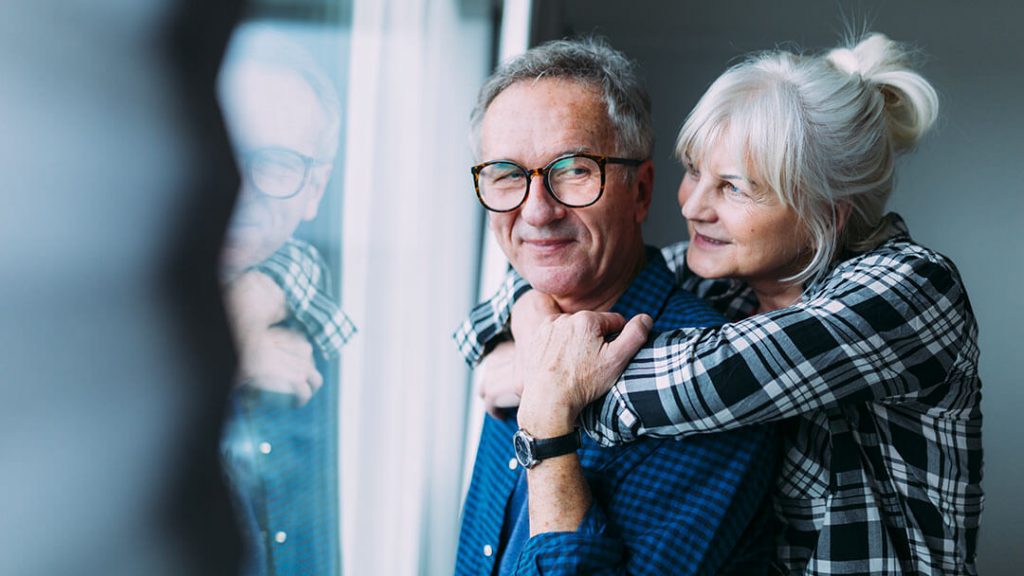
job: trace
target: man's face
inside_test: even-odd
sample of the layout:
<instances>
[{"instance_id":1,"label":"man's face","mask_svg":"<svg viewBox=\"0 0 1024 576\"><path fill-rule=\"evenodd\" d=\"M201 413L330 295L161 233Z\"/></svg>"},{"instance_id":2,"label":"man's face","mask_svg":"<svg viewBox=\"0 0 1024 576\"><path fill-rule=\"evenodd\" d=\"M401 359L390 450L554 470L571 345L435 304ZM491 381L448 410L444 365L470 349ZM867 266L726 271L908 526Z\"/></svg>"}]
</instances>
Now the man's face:
<instances>
[{"instance_id":1,"label":"man's face","mask_svg":"<svg viewBox=\"0 0 1024 576\"><path fill-rule=\"evenodd\" d=\"M314 92L299 74L285 69L244 62L233 69L226 83L227 87L224 110L232 140L237 150L242 152L270 148L290 150L305 156L330 162L330 158L321 158L325 145L327 118ZM289 198L270 197L259 191L243 169L243 184L228 231L221 264L226 274L231 276L268 258L292 235L301 222L314 219L332 168L328 163L311 165L305 182L296 194Z\"/></svg>"},{"instance_id":2,"label":"man's face","mask_svg":"<svg viewBox=\"0 0 1024 576\"><path fill-rule=\"evenodd\" d=\"M616 298L630 281L642 256L640 229L649 205L653 171L649 161L637 168L608 164L604 195L596 204L585 208L569 208L560 204L550 195L539 177L533 179L526 201L516 210L505 213L490 213L490 226L504 252L515 269L536 289L555 297L563 307L579 304L581 308ZM483 161L511 160L530 170L543 166L559 156L580 151L609 156L616 156L615 137L604 106L596 90L580 83L556 79L515 83L499 94L486 110L481 126L480 147ZM632 178L627 180L624 170L636 170Z\"/></svg>"}]
</instances>

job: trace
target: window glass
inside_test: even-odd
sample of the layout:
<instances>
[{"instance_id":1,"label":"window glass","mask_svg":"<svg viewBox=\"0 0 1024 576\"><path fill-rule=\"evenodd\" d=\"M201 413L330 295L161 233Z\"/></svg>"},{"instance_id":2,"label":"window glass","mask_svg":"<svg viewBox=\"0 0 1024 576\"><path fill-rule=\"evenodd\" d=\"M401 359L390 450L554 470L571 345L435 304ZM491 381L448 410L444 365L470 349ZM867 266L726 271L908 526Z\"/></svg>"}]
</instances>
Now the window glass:
<instances>
[{"instance_id":1,"label":"window glass","mask_svg":"<svg viewBox=\"0 0 1024 576\"><path fill-rule=\"evenodd\" d=\"M222 286L238 353L238 371L221 444L223 470L230 486L245 546L243 574L340 574L338 483L338 446L339 352L355 329L340 307L341 167L344 121L345 66L347 62L349 16L342 3L264 1L234 33L218 79L219 96L242 183L222 254Z\"/></svg>"}]
</instances>

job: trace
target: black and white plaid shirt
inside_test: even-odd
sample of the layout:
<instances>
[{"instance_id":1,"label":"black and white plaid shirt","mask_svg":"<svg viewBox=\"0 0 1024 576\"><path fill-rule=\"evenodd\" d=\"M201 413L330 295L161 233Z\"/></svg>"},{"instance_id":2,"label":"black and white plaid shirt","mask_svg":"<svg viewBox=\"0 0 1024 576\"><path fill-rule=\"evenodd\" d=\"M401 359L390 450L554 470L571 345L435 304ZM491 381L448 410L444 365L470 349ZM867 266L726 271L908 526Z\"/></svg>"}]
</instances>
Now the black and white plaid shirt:
<instances>
[{"instance_id":1,"label":"black and white plaid shirt","mask_svg":"<svg viewBox=\"0 0 1024 576\"><path fill-rule=\"evenodd\" d=\"M299 324L325 360L337 357L342 347L357 331L356 327L340 307L334 297L326 264L317 249L309 243L295 238L290 238L270 257L253 268L267 275L284 291L286 306L292 319Z\"/></svg>"},{"instance_id":2,"label":"black and white plaid shirt","mask_svg":"<svg viewBox=\"0 0 1024 576\"><path fill-rule=\"evenodd\" d=\"M870 251L839 263L826 278L806 288L801 301L791 307L752 316L757 306L752 291L740 283L700 279L685 267L685 245L670 246L663 253L683 286L707 300L734 322L717 329L683 329L660 334L640 352L608 394L583 412L583 427L598 441L607 445L630 441L638 436L679 437L780 420L786 445L775 493L775 509L784 525L779 544L780 559L792 574L975 574L976 537L983 504L980 393L976 321L958 272L950 260L911 241L898 217L892 218L902 233ZM513 278L503 285L491 313L477 314L461 328L458 339L468 360L476 362L489 338L498 333L521 282Z\"/></svg>"}]
</instances>

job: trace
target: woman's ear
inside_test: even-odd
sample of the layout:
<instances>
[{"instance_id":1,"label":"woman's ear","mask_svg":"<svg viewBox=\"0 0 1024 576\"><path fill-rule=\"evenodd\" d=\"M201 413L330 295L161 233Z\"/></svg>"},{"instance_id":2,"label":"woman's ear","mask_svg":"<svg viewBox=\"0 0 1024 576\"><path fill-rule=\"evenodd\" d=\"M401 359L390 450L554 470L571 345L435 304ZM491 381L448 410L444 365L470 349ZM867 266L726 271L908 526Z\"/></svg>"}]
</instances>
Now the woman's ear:
<instances>
[{"instance_id":1,"label":"woman's ear","mask_svg":"<svg viewBox=\"0 0 1024 576\"><path fill-rule=\"evenodd\" d=\"M841 238L845 231L846 226L849 220L849 216L852 209L852 205L843 201L841 201L836 204L836 237Z\"/></svg>"}]
</instances>

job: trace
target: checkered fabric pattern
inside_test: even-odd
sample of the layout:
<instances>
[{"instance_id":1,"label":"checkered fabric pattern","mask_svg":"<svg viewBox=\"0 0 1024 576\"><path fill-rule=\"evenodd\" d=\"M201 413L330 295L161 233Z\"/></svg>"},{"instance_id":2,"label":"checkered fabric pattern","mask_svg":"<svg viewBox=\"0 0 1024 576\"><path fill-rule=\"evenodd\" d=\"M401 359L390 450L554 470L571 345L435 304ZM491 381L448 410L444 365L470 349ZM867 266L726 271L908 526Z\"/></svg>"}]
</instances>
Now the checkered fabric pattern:
<instances>
[{"instance_id":1,"label":"checkered fabric pattern","mask_svg":"<svg viewBox=\"0 0 1024 576\"><path fill-rule=\"evenodd\" d=\"M601 443L610 445L645 437L681 437L782 420L784 454L774 496L776 512L785 525L778 555L792 574L975 574L976 538L983 505L980 388L976 321L959 273L948 259L911 241L899 216L889 215L900 232L871 251L840 261L825 279L805 288L802 300L792 307L748 317L757 307L750 289L738 283L700 279L685 267L685 245L670 246L664 252L681 285L705 299L734 322L715 330L683 329L662 334L639 353L603 401L591 405L581 417L585 429ZM491 325L464 326L460 338L469 362L487 345L472 334L496 332ZM507 313L491 310L489 317L507 319ZM477 311L472 321L489 316ZM494 303L511 299L502 294Z\"/></svg>"},{"instance_id":2,"label":"checkered fabric pattern","mask_svg":"<svg viewBox=\"0 0 1024 576\"><path fill-rule=\"evenodd\" d=\"M269 258L254 268L271 277L285 293L286 305L292 316L301 326L325 360L336 358L343 345L357 332L356 327L334 300L329 277L323 272L328 269L316 248L305 241L291 238Z\"/></svg>"},{"instance_id":3,"label":"checkered fabric pattern","mask_svg":"<svg viewBox=\"0 0 1024 576\"><path fill-rule=\"evenodd\" d=\"M516 575L609 574L664 575L720 573L741 562L765 568L768 564L773 534L768 526L754 520L771 516L767 497L778 457L777 437L772 427L756 426L730 432L704 435L680 441L644 438L626 445L603 447L587 437L578 455L595 500L580 527L574 532L543 533L530 538L513 564ZM465 505L456 566L457 575L490 575L498 572L509 528L504 519L526 517L517 513L507 514L512 493L524 470L515 464L512 436L518 427L513 417L503 421L487 416ZM718 326L723 319L693 295L676 289L673 276L656 250L650 250L645 268L612 310L631 316L644 311L655 318L655 332L685 326ZM745 570L734 573L758 574Z\"/></svg>"}]
</instances>

